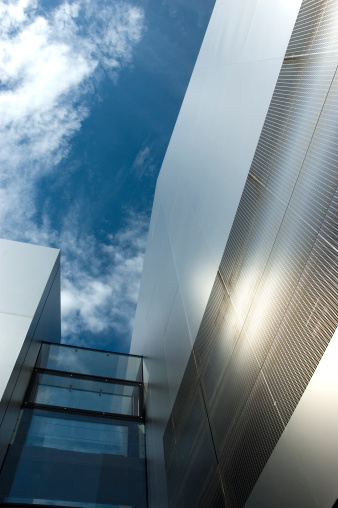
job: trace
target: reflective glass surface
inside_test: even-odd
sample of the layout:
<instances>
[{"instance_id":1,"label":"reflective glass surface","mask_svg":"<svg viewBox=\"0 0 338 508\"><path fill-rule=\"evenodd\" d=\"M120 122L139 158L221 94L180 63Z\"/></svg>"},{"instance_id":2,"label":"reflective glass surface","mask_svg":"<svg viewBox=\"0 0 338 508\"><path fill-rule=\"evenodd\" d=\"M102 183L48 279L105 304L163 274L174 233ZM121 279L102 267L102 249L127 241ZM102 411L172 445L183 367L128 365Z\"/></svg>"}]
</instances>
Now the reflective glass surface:
<instances>
[{"instance_id":1,"label":"reflective glass surface","mask_svg":"<svg viewBox=\"0 0 338 508\"><path fill-rule=\"evenodd\" d=\"M109 382L104 379L88 379L53 373L36 373L33 385L28 398L28 402L39 404L54 406L59 406L65 409L77 409L133 416L140 416L139 399L139 386Z\"/></svg>"},{"instance_id":2,"label":"reflective glass surface","mask_svg":"<svg viewBox=\"0 0 338 508\"><path fill-rule=\"evenodd\" d=\"M107 507L112 508L146 508L145 458L144 425L139 422L83 415L70 414L36 409L23 409L20 421L7 453L7 457L0 475L0 502L40 504L67 506L81 506L91 508Z\"/></svg>"},{"instance_id":3,"label":"reflective glass surface","mask_svg":"<svg viewBox=\"0 0 338 508\"><path fill-rule=\"evenodd\" d=\"M142 359L141 357L88 349L64 345L43 343L40 354L38 359L37 366L48 369L59 370L76 373L80 373L117 379L133 381L142 381Z\"/></svg>"}]
</instances>

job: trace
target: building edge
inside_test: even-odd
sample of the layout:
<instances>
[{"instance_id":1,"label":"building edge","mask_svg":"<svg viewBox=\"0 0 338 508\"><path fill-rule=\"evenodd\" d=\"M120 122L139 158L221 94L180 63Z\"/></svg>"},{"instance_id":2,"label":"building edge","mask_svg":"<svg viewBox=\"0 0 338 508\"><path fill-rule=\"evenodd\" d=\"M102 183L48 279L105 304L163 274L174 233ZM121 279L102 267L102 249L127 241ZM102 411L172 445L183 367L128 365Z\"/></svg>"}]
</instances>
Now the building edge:
<instances>
[{"instance_id":1,"label":"building edge","mask_svg":"<svg viewBox=\"0 0 338 508\"><path fill-rule=\"evenodd\" d=\"M60 250L1 239L0 240L0 368L2 372L0 394L0 468L2 463L16 423L40 345L41 341L45 339L55 342L61 342L60 281Z\"/></svg>"}]
</instances>

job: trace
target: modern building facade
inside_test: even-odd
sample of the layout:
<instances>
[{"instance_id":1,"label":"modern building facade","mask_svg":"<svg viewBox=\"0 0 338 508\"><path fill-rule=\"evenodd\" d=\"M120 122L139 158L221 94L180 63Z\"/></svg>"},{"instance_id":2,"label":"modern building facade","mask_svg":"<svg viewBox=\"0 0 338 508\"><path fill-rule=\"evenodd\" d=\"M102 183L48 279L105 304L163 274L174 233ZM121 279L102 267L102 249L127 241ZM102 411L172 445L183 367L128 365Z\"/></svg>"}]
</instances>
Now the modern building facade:
<instances>
[{"instance_id":1,"label":"modern building facade","mask_svg":"<svg viewBox=\"0 0 338 508\"><path fill-rule=\"evenodd\" d=\"M60 344L60 254L58 250L1 240L0 249L1 311L0 315L1 381L0 407L1 411L0 430L0 506L65 506L95 508L100 507L128 507L146 508L147 502L142 357L69 346Z\"/></svg>"},{"instance_id":2,"label":"modern building facade","mask_svg":"<svg viewBox=\"0 0 338 508\"><path fill-rule=\"evenodd\" d=\"M215 7L157 183L132 342L132 357L44 343L60 341L58 287L58 251L7 242L0 242L1 277L11 296L0 301L1 334L1 457L0 492L2 504L38 504L48 506L186 508L193 507L300 508L332 508L338 497L338 331L337 289L338 285L338 75L338 3L334 0L217 0ZM146 444L144 448L143 378L145 385L145 426Z\"/></svg>"},{"instance_id":3,"label":"modern building facade","mask_svg":"<svg viewBox=\"0 0 338 508\"><path fill-rule=\"evenodd\" d=\"M0 396L0 465L1 465L14 429L20 410L24 395L28 385L38 352L39 342L46 339L55 342L60 342L61 336L60 295L60 253L57 249L53 249L4 240L0 240Z\"/></svg>"},{"instance_id":4,"label":"modern building facade","mask_svg":"<svg viewBox=\"0 0 338 508\"><path fill-rule=\"evenodd\" d=\"M23 400L19 416L0 473L0 499L3 506L26 506L34 504L49 506L98 507L127 506L147 508L142 370L142 358L133 356L44 342L40 346L37 359L29 385Z\"/></svg>"},{"instance_id":5,"label":"modern building facade","mask_svg":"<svg viewBox=\"0 0 338 508\"><path fill-rule=\"evenodd\" d=\"M338 159L337 128L338 3L332 0L274 1L217 1L157 183L131 350L144 356L146 392L149 507L332 507L338 497L337 476L338 381L337 376L337 238Z\"/></svg>"}]
</instances>

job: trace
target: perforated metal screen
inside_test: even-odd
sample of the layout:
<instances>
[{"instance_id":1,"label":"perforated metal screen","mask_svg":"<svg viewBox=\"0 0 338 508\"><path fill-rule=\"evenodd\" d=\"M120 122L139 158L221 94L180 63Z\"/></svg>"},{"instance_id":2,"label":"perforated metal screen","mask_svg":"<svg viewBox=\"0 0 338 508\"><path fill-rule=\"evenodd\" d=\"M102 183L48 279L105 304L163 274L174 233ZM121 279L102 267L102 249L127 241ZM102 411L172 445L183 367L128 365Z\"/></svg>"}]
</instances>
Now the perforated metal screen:
<instances>
[{"instance_id":1,"label":"perforated metal screen","mask_svg":"<svg viewBox=\"0 0 338 508\"><path fill-rule=\"evenodd\" d=\"M167 466L170 506L224 506L239 507L243 506L309 382L338 324L337 290L338 286L338 92L338 5L336 1L304 0L289 45L218 273L166 431L164 443Z\"/></svg>"}]
</instances>

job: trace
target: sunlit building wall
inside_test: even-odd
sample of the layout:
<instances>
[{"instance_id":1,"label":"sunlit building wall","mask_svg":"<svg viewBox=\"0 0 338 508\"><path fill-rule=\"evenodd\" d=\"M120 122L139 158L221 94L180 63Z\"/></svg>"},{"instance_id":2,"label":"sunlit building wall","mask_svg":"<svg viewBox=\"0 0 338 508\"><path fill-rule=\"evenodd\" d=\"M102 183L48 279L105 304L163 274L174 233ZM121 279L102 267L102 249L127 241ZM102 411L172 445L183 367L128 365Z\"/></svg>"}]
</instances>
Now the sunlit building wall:
<instances>
[{"instance_id":1,"label":"sunlit building wall","mask_svg":"<svg viewBox=\"0 0 338 508\"><path fill-rule=\"evenodd\" d=\"M0 395L0 468L14 429L37 355L40 341L47 338L54 342L60 342L61 336L60 291L60 254L59 250L0 239Z\"/></svg>"},{"instance_id":2,"label":"sunlit building wall","mask_svg":"<svg viewBox=\"0 0 338 508\"><path fill-rule=\"evenodd\" d=\"M336 1L305 0L301 2L239 2L218 0L158 179L131 350L145 355L149 502L150 507L228 506L237 507L332 507L338 496L337 479L337 377L335 373L337 342L338 231L337 112L338 17Z\"/></svg>"}]
</instances>

